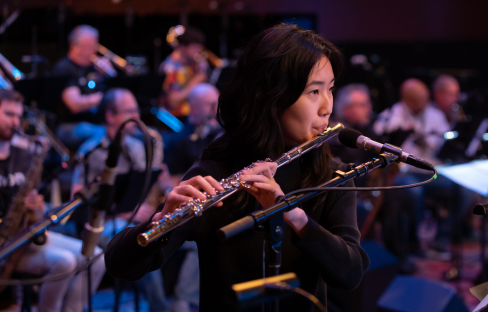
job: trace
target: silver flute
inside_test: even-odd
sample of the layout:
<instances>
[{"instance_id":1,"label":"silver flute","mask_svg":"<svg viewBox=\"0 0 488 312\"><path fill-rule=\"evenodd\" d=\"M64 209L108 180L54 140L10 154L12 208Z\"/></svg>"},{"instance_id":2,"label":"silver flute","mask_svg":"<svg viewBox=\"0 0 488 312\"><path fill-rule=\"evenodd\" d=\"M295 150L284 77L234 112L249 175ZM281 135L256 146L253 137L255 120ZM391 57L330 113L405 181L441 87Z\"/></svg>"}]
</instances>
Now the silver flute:
<instances>
[{"instance_id":1,"label":"silver flute","mask_svg":"<svg viewBox=\"0 0 488 312\"><path fill-rule=\"evenodd\" d=\"M196 216L200 216L206 210L243 188L248 188L252 185L240 180L241 171L219 181L224 190L218 191L216 195L212 195L202 192L208 199L202 200L195 198L182 204L171 213L166 214L160 221L154 221L148 225L148 230L138 235L137 241L139 245L146 246L153 241L177 227L185 223ZM323 132L318 134L310 140L293 149L274 160L266 159L266 162L276 162L278 168L289 163L309 151L320 146L326 141L337 135L344 127L341 123L333 127L325 129ZM254 167L254 163L250 166L243 169L248 169Z\"/></svg>"}]
</instances>

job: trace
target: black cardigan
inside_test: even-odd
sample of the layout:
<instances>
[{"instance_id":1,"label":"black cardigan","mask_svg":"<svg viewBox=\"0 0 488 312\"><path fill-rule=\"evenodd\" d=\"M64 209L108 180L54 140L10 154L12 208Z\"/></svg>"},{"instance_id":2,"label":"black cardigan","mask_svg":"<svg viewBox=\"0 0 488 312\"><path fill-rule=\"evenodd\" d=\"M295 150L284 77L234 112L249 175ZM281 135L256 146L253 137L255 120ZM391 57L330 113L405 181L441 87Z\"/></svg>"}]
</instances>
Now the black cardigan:
<instances>
[{"instance_id":1,"label":"black cardigan","mask_svg":"<svg viewBox=\"0 0 488 312\"><path fill-rule=\"evenodd\" d=\"M204 212L201 217L196 217L171 232L169 241L165 244L154 242L146 247L140 247L136 241L137 235L146 229L147 222L124 230L115 236L108 245L105 257L107 271L114 277L130 280L140 279L146 273L160 268L171 255L187 240L195 240L198 246L200 271L200 311L232 311L234 307L231 286L236 283L263 278L263 232L251 230L240 234L225 242L219 241L215 234L218 229L256 210L256 205L247 205L247 207L235 207L238 193L224 200L224 207L213 207ZM286 226L285 236L282 246L282 265L279 273L295 272L301 283L301 288L315 295L325 304L326 292L325 283L333 287L351 290L358 286L369 263L369 259L359 242L360 238L356 218L356 192L335 192L328 193L323 207L302 207L310 217L303 237L299 238L290 227ZM277 170L275 178L285 194L300 187L304 164L303 159L299 159ZM210 175L218 180L233 174L224 169L218 162L206 160L198 162L185 176L185 180L197 175ZM281 300L280 311L313 311L312 305L304 299L295 296ZM338 165L332 164L334 170L339 169ZM351 181L347 186L354 186Z\"/></svg>"}]
</instances>

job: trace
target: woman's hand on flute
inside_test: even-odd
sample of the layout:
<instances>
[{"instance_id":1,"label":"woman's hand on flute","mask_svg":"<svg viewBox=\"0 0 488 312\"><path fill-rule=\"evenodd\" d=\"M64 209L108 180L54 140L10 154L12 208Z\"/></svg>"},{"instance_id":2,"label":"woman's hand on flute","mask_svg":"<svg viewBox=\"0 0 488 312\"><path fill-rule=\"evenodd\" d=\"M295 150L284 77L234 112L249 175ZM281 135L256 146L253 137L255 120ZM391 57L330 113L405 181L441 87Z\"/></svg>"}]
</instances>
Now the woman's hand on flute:
<instances>
[{"instance_id":1,"label":"woman's hand on flute","mask_svg":"<svg viewBox=\"0 0 488 312\"><path fill-rule=\"evenodd\" d=\"M165 214L174 212L177 207L184 202L190 201L193 198L204 200L208 198L202 193L205 192L210 195L216 195L216 191L224 191L223 187L213 178L209 176L204 177L200 176L196 176L188 180L183 181L169 193L162 211L154 215L152 220L155 221L162 219ZM218 202L215 206L222 206L222 202Z\"/></svg>"},{"instance_id":2,"label":"woman's hand on flute","mask_svg":"<svg viewBox=\"0 0 488 312\"><path fill-rule=\"evenodd\" d=\"M280 187L276 182L274 178L277 168L277 164L274 162L262 162L258 163L254 163L254 168L242 170L242 174L239 178L243 181L248 182L252 185L247 191L256 198L263 208L265 209L275 204L277 197L284 194Z\"/></svg>"},{"instance_id":3,"label":"woman's hand on flute","mask_svg":"<svg viewBox=\"0 0 488 312\"><path fill-rule=\"evenodd\" d=\"M265 209L275 204L277 197L284 194L280 187L276 182L274 178L277 168L277 164L273 162L264 162L260 163L256 163L254 168L243 170L240 179L247 182L253 182L252 187L246 190L255 197L264 209ZM305 231L308 221L308 217L302 209L298 208L294 208L288 212L284 212L284 221L296 232L299 237L302 236Z\"/></svg>"}]
</instances>

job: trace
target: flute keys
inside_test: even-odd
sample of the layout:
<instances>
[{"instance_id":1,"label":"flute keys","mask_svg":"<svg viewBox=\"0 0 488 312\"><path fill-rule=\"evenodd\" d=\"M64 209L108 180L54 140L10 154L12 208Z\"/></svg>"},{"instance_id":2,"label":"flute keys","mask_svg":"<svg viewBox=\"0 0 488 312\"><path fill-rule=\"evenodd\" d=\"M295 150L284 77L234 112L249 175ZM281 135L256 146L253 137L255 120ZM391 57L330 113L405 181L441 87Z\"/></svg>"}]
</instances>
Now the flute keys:
<instances>
[{"instance_id":1,"label":"flute keys","mask_svg":"<svg viewBox=\"0 0 488 312\"><path fill-rule=\"evenodd\" d=\"M191 208L194 215L197 216L201 216L203 211L203 206L201 205L193 205Z\"/></svg>"}]
</instances>

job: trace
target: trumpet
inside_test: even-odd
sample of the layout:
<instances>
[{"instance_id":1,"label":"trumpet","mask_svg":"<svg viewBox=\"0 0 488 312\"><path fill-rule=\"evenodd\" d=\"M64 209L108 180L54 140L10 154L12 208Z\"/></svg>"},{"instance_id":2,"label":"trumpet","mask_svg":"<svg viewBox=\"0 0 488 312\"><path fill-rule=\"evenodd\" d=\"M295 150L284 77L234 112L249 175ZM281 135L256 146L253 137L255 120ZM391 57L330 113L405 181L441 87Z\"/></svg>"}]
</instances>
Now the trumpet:
<instances>
[{"instance_id":1,"label":"trumpet","mask_svg":"<svg viewBox=\"0 0 488 312\"><path fill-rule=\"evenodd\" d=\"M91 55L90 60L94 66L108 76L113 78L117 76L117 72L111 65L112 62L115 66L125 73L129 74L132 69L132 65L128 65L125 59L117 55L108 49L104 46L98 43L97 52L102 56L96 55Z\"/></svg>"},{"instance_id":2,"label":"trumpet","mask_svg":"<svg viewBox=\"0 0 488 312\"><path fill-rule=\"evenodd\" d=\"M138 244L144 247L161 236L169 232L175 228L187 222L195 216L200 216L206 210L243 188L251 188L250 184L240 180L239 176L243 173L240 171L224 179L219 182L225 190L217 192L214 196L204 193L208 199L202 200L195 198L182 204L176 208L174 212L166 214L161 220L150 223L147 231L138 235L137 240ZM335 127L326 129L310 140L291 150L274 160L266 159L267 162L276 162L278 168L287 164L311 150L320 146L326 141L337 135L344 127L342 124L338 123ZM255 167L252 165L243 169Z\"/></svg>"},{"instance_id":3,"label":"trumpet","mask_svg":"<svg viewBox=\"0 0 488 312\"><path fill-rule=\"evenodd\" d=\"M98 53L99 53L112 62L119 68L124 71L127 71L127 61L123 58L117 55L108 49L104 46L100 44L98 44Z\"/></svg>"},{"instance_id":4,"label":"trumpet","mask_svg":"<svg viewBox=\"0 0 488 312\"><path fill-rule=\"evenodd\" d=\"M116 77L117 75L117 71L111 66L110 61L106 58L102 56L103 57L100 57L96 55L90 55L90 60L96 68L104 74L112 78Z\"/></svg>"}]
</instances>

